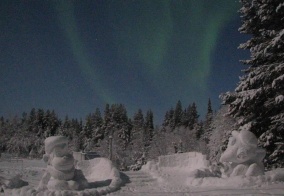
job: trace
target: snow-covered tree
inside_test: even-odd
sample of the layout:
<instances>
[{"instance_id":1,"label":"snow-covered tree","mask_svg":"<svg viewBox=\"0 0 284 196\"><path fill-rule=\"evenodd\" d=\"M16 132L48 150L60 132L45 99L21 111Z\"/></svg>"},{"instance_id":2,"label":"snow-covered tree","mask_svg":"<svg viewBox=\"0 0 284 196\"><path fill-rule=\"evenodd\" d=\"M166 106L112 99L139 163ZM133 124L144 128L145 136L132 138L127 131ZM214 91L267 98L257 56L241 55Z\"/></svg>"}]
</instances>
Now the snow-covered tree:
<instances>
[{"instance_id":1,"label":"snow-covered tree","mask_svg":"<svg viewBox=\"0 0 284 196\"><path fill-rule=\"evenodd\" d=\"M251 38L247 42L240 45L240 48L250 50L251 58L243 61L248 67L245 71L245 75L241 77L238 86L233 93L228 92L220 96L225 104L229 104L229 113L233 116L239 118L238 124L242 129L246 128L256 134L259 138L260 146L265 147L267 151L266 162L266 166L271 167L275 167L284 166L284 88L284 12L284 4L283 0L241 0L242 6L241 11L243 23L239 30L242 33L250 34Z\"/></svg>"},{"instance_id":2,"label":"snow-covered tree","mask_svg":"<svg viewBox=\"0 0 284 196\"><path fill-rule=\"evenodd\" d=\"M2 152L6 150L6 146L8 139L8 134L7 123L4 118L3 115L0 119L0 136L1 134L0 141L0 152Z\"/></svg>"},{"instance_id":3,"label":"snow-covered tree","mask_svg":"<svg viewBox=\"0 0 284 196\"><path fill-rule=\"evenodd\" d=\"M210 122L211 121L212 121L213 116L213 112L210 98L208 101L207 112L206 117L206 121Z\"/></svg>"},{"instance_id":4,"label":"snow-covered tree","mask_svg":"<svg viewBox=\"0 0 284 196\"><path fill-rule=\"evenodd\" d=\"M189 124L187 126L191 129L193 129L195 125L196 123L197 125L199 116L197 111L197 107L194 101L189 109L188 107L189 119Z\"/></svg>"},{"instance_id":5,"label":"snow-covered tree","mask_svg":"<svg viewBox=\"0 0 284 196\"><path fill-rule=\"evenodd\" d=\"M211 136L212 128L213 112L211 104L211 100L209 98L208 102L207 111L205 119L205 122L203 124L203 133L202 138L205 142L206 143L208 144L210 136Z\"/></svg>"},{"instance_id":6,"label":"snow-covered tree","mask_svg":"<svg viewBox=\"0 0 284 196\"><path fill-rule=\"evenodd\" d=\"M189 127L189 129L194 129L195 124L199 123L198 122L199 115L198 114L196 105L194 102L191 104L185 109L182 108L182 104L181 101L178 101L174 110L172 107L170 110L166 112L163 123L163 128L169 130L170 128L172 132L175 128L181 127L179 126Z\"/></svg>"},{"instance_id":7,"label":"snow-covered tree","mask_svg":"<svg viewBox=\"0 0 284 196\"><path fill-rule=\"evenodd\" d=\"M106 125L105 135L105 139L108 141L111 135L112 139L112 143L113 161L115 161L117 165L120 165L120 162L126 154L124 152L127 147L130 141L130 127L129 120L127 116L127 112L125 106L122 104L112 104L110 107L109 113L110 117L109 121Z\"/></svg>"},{"instance_id":8,"label":"snow-covered tree","mask_svg":"<svg viewBox=\"0 0 284 196\"><path fill-rule=\"evenodd\" d=\"M98 141L104 137L104 131L102 127L103 123L103 119L101 116L100 110L97 107L95 113L89 114L86 118L85 126L83 128L83 132L81 133L83 140L83 142L90 143L90 142L96 145L98 145Z\"/></svg>"},{"instance_id":9,"label":"snow-covered tree","mask_svg":"<svg viewBox=\"0 0 284 196\"><path fill-rule=\"evenodd\" d=\"M111 130L113 126L112 121L111 123L111 118L110 105L108 104L106 104L104 112L104 119L103 128L106 135L108 135Z\"/></svg>"},{"instance_id":10,"label":"snow-covered tree","mask_svg":"<svg viewBox=\"0 0 284 196\"><path fill-rule=\"evenodd\" d=\"M166 112L163 124L164 127L171 127L173 129L175 127L174 116L174 110L172 107L170 110Z\"/></svg>"},{"instance_id":11,"label":"snow-covered tree","mask_svg":"<svg viewBox=\"0 0 284 196\"><path fill-rule=\"evenodd\" d=\"M66 115L63 122L61 124L58 130L57 131L57 135L67 136L72 134L69 133L70 126L71 126L70 122L71 123L69 119L68 115Z\"/></svg>"},{"instance_id":12,"label":"snow-covered tree","mask_svg":"<svg viewBox=\"0 0 284 196\"><path fill-rule=\"evenodd\" d=\"M226 115L228 108L228 106L222 106L214 116L212 120L212 132L209 138L209 142L207 146L209 150L209 160L212 162L218 162L222 153L226 149L228 140L229 136L230 138L232 128L233 128L236 122L234 118L228 115Z\"/></svg>"},{"instance_id":13,"label":"snow-covered tree","mask_svg":"<svg viewBox=\"0 0 284 196\"><path fill-rule=\"evenodd\" d=\"M84 143L83 136L79 133L82 133L83 129L83 127L82 120L78 121L77 119L72 119L70 123L69 131L68 132L73 135L68 135L69 140L70 138L69 145L69 146L71 150L79 152L77 151L83 150L83 141Z\"/></svg>"},{"instance_id":14,"label":"snow-covered tree","mask_svg":"<svg viewBox=\"0 0 284 196\"><path fill-rule=\"evenodd\" d=\"M147 140L147 143L149 143L152 139L154 134L154 130L153 113L150 109L149 111L147 111L145 119L145 132ZM149 144L145 144L147 145Z\"/></svg>"},{"instance_id":15,"label":"snow-covered tree","mask_svg":"<svg viewBox=\"0 0 284 196\"><path fill-rule=\"evenodd\" d=\"M136 165L140 159L145 153L146 150L145 147L146 134L145 129L145 122L143 113L141 109L137 109L139 110L134 114L132 123L131 136L131 144L128 148L128 149L131 153L128 161L131 165ZM138 166L141 167L141 166L142 165Z\"/></svg>"},{"instance_id":16,"label":"snow-covered tree","mask_svg":"<svg viewBox=\"0 0 284 196\"><path fill-rule=\"evenodd\" d=\"M59 126L59 121L56 115L54 110L50 112L48 109L45 113L45 114L43 118L44 129L45 131L44 136L46 137L53 136L56 132Z\"/></svg>"},{"instance_id":17,"label":"snow-covered tree","mask_svg":"<svg viewBox=\"0 0 284 196\"><path fill-rule=\"evenodd\" d=\"M99 109L100 108L96 108L95 112L93 116L94 120L94 127L97 128L101 127L103 123L103 119L101 115L101 113Z\"/></svg>"},{"instance_id":18,"label":"snow-covered tree","mask_svg":"<svg viewBox=\"0 0 284 196\"><path fill-rule=\"evenodd\" d=\"M145 137L144 117L143 113L141 109L140 109L134 114L133 118L132 127L133 125L131 132L131 142L133 146L133 150L136 151L143 152L144 150L144 135Z\"/></svg>"},{"instance_id":19,"label":"snow-covered tree","mask_svg":"<svg viewBox=\"0 0 284 196\"><path fill-rule=\"evenodd\" d=\"M183 115L183 111L181 101L179 100L176 105L174 112L174 118L173 116L174 120L174 126L176 127L181 126L181 120Z\"/></svg>"}]
</instances>

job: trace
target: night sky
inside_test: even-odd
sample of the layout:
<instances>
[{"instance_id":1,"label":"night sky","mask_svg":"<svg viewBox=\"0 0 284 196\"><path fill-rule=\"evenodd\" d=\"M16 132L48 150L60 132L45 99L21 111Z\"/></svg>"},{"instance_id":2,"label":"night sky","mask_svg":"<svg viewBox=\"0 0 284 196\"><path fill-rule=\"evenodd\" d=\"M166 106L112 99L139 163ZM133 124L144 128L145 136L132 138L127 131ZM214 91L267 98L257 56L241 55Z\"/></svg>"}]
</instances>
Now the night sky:
<instances>
[{"instance_id":1,"label":"night sky","mask_svg":"<svg viewBox=\"0 0 284 196\"><path fill-rule=\"evenodd\" d=\"M219 93L234 90L244 67L238 60L248 58L248 51L237 49L238 45L247 40L247 36L243 35L238 32L241 23L238 11L240 6L237 0L154 0L150 1L142 0L73 0L68 1L54 0L23 0L19 1L7 0L0 0L0 7L0 116L9 117L16 115L21 116L22 112L29 112L33 108L38 108L54 110L62 119L66 115L72 118L84 118L89 113L94 112L97 107L101 109L102 115L106 103L123 103L126 107L130 118L140 108L145 112L150 108L154 113L155 123L161 123L167 110L175 106L180 99L184 107L196 101L198 111L202 119L207 109L207 102L210 97L215 110L220 107Z\"/></svg>"}]
</instances>

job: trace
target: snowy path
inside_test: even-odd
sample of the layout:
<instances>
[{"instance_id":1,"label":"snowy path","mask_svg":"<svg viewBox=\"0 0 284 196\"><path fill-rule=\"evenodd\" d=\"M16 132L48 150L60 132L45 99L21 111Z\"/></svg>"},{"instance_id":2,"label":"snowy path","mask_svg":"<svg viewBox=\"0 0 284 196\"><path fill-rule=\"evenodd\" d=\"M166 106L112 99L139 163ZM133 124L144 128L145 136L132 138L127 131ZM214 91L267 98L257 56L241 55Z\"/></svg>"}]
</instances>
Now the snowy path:
<instances>
[{"instance_id":1,"label":"snowy path","mask_svg":"<svg viewBox=\"0 0 284 196\"><path fill-rule=\"evenodd\" d=\"M284 196L284 187L278 184L271 185L268 187L264 187L258 188L260 187L234 188L219 188L213 187L209 188L193 187L187 187L174 185L174 186L167 185L166 183L162 183L152 177L148 173L141 171L129 171L124 173L122 177L127 183L121 189L116 192L109 194L111 196L171 196L196 196L211 195L215 196L220 195L255 195L259 196L263 195L267 195Z\"/></svg>"},{"instance_id":2,"label":"snowy path","mask_svg":"<svg viewBox=\"0 0 284 196\"><path fill-rule=\"evenodd\" d=\"M142 171L129 171L122 174L122 179L126 182L125 186L121 187L121 189L116 192L115 192L108 195L123 196L129 196L134 195L141 196L139 195L148 196L160 196L175 195L179 195L172 192L168 192L171 190L167 190L161 183L158 183L157 179L155 179L148 174Z\"/></svg>"}]
</instances>

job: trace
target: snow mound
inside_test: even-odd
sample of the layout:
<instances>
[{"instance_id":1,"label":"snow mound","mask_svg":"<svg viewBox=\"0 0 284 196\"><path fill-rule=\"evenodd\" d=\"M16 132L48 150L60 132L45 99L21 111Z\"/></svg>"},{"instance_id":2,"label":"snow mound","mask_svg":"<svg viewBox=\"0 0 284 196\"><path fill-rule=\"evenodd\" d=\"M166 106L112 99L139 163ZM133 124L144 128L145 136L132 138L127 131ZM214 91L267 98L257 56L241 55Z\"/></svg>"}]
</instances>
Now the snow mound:
<instances>
[{"instance_id":1,"label":"snow mound","mask_svg":"<svg viewBox=\"0 0 284 196\"><path fill-rule=\"evenodd\" d=\"M188 177L191 172L197 169L207 168L209 166L209 162L210 161L206 160L206 156L200 153L196 152L189 152L187 153L183 153L170 155L160 156L157 163L153 161L149 161L145 164L147 165L142 166L141 170L144 171L148 173L154 178L158 180L158 182L173 185L179 185L184 184Z\"/></svg>"},{"instance_id":2,"label":"snow mound","mask_svg":"<svg viewBox=\"0 0 284 196\"><path fill-rule=\"evenodd\" d=\"M88 181L92 182L97 181L111 181L109 186L118 188L121 183L120 173L119 171L113 164L109 159L105 158L94 158L96 159L86 160L77 163L77 168L81 170Z\"/></svg>"},{"instance_id":3,"label":"snow mound","mask_svg":"<svg viewBox=\"0 0 284 196\"><path fill-rule=\"evenodd\" d=\"M196 152L187 152L189 153L184 153L169 155L161 156L159 157L158 166L161 169L167 170L168 169L172 170L173 169L182 170L191 171L196 169L205 168L209 166L209 162L210 161L206 160L206 156L200 153Z\"/></svg>"},{"instance_id":4,"label":"snow mound","mask_svg":"<svg viewBox=\"0 0 284 196\"><path fill-rule=\"evenodd\" d=\"M267 171L264 175L254 176L238 176L226 178L214 177L199 177L201 178L192 177L191 172L200 169L209 168L209 164L204 155L200 153L190 152L192 153L186 153L171 155L163 156L159 157L159 162L149 161L143 166L141 170L149 173L152 177L156 178L160 182L165 184L170 187L170 186L193 187L229 187L262 187L273 184L280 184L284 186L284 168L279 168L271 171Z\"/></svg>"},{"instance_id":5,"label":"snow mound","mask_svg":"<svg viewBox=\"0 0 284 196\"><path fill-rule=\"evenodd\" d=\"M274 170L266 172L265 171L265 175L253 176L237 176L226 178L210 177L200 178L196 178L188 177L185 184L188 186L210 187L260 187L272 184L273 183L280 183L284 185L284 168L279 168Z\"/></svg>"}]
</instances>

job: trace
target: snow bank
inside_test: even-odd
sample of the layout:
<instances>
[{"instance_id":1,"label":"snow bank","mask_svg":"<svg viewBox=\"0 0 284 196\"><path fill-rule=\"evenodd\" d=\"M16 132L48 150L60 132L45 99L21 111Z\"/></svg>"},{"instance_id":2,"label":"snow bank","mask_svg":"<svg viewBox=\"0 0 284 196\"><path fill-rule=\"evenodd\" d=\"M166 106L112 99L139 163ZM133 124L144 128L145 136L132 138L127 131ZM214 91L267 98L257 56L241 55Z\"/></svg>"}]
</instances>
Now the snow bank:
<instances>
[{"instance_id":1,"label":"snow bank","mask_svg":"<svg viewBox=\"0 0 284 196\"><path fill-rule=\"evenodd\" d=\"M209 177L203 178L196 178L188 177L186 181L186 185L190 186L209 187L260 187L265 186L276 183L280 183L284 185L284 168L279 168L274 170L266 172L265 171L265 175L253 176L238 176L226 178Z\"/></svg>"},{"instance_id":2,"label":"snow bank","mask_svg":"<svg viewBox=\"0 0 284 196\"><path fill-rule=\"evenodd\" d=\"M159 157L158 166L161 169L165 169L165 170L169 169L173 169L182 170L191 171L196 169L205 168L209 166L209 162L210 161L206 160L206 156L200 153L196 152L187 152L189 153L184 153L169 155L161 156Z\"/></svg>"},{"instance_id":3,"label":"snow bank","mask_svg":"<svg viewBox=\"0 0 284 196\"><path fill-rule=\"evenodd\" d=\"M114 187L118 187L121 183L120 173L119 171L113 164L109 159L105 158L94 158L96 159L86 160L77 163L77 168L81 170L88 181L92 182L97 181L111 181L109 186Z\"/></svg>"},{"instance_id":4,"label":"snow bank","mask_svg":"<svg viewBox=\"0 0 284 196\"><path fill-rule=\"evenodd\" d=\"M169 186L199 187L239 187L258 187L265 186L273 184L280 184L284 186L284 168L279 168L271 171L267 171L264 175L254 176L244 177L246 176L238 176L226 178L212 177L205 177L195 178L190 175L191 171L198 169L208 168L209 163L201 153L189 152L190 153L185 153L163 156L159 157L159 162L149 161L142 168L142 170L149 173L152 177L156 178L160 182L168 185Z\"/></svg>"},{"instance_id":5,"label":"snow bank","mask_svg":"<svg viewBox=\"0 0 284 196\"><path fill-rule=\"evenodd\" d=\"M147 162L145 166L144 164L141 169L142 170L149 173L154 177L161 175L161 173L169 173L167 172L174 173L172 172L179 173L184 173L188 174L192 171L196 170L197 169L207 168L209 166L209 162L206 158L206 156L200 153L196 152L187 152L189 153L184 153L169 155L159 156L158 162L150 161Z\"/></svg>"},{"instance_id":6,"label":"snow bank","mask_svg":"<svg viewBox=\"0 0 284 196\"><path fill-rule=\"evenodd\" d=\"M190 152L186 153L183 153L170 155L160 156L157 163L153 161L148 161L146 165L142 166L141 170L147 172L154 178L158 180L158 182L174 185L180 185L185 183L191 171L198 169L206 168L209 166L209 162L203 154L196 152Z\"/></svg>"}]
</instances>

